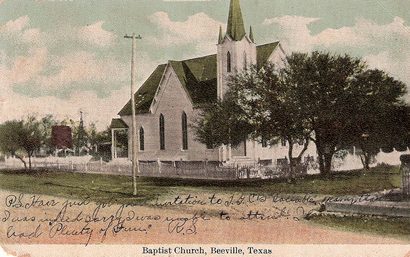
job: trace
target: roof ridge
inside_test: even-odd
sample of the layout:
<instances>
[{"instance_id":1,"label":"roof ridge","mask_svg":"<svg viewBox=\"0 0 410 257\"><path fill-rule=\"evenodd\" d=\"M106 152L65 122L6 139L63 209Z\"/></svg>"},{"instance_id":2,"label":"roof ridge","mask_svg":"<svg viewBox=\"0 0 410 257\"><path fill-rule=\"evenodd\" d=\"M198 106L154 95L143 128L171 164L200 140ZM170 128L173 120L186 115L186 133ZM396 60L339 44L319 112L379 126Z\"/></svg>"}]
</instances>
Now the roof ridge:
<instances>
[{"instance_id":1,"label":"roof ridge","mask_svg":"<svg viewBox=\"0 0 410 257\"><path fill-rule=\"evenodd\" d=\"M269 42L271 43L266 43L258 45L256 46L258 47L260 46L264 46L272 44L278 43L281 41L277 40L279 41Z\"/></svg>"},{"instance_id":2,"label":"roof ridge","mask_svg":"<svg viewBox=\"0 0 410 257\"><path fill-rule=\"evenodd\" d=\"M210 55L199 56L201 57L196 57L188 59L181 60L180 62L184 62L189 61L200 59L208 57L216 56L216 54L208 54Z\"/></svg>"}]
</instances>

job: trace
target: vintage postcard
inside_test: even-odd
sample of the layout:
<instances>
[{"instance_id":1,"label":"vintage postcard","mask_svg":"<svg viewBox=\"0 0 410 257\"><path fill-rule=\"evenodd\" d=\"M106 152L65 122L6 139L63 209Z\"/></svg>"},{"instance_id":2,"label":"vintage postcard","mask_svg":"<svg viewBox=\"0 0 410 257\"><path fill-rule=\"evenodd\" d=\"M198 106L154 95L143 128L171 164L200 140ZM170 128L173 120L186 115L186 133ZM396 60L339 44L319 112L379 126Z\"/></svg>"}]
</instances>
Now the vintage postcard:
<instances>
[{"instance_id":1,"label":"vintage postcard","mask_svg":"<svg viewBox=\"0 0 410 257\"><path fill-rule=\"evenodd\" d=\"M410 2L395 0L138 0L0 0L0 256L40 257L51 256L136 256L154 257L182 256L410 256L410 11Z\"/></svg>"}]
</instances>

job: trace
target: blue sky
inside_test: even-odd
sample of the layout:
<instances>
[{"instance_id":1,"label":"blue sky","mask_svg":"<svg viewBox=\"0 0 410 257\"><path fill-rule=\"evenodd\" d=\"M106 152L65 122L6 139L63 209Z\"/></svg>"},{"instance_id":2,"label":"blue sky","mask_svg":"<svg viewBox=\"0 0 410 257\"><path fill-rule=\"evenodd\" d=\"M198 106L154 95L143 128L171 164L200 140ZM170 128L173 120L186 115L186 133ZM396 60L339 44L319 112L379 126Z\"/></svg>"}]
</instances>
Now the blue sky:
<instances>
[{"instance_id":1,"label":"blue sky","mask_svg":"<svg viewBox=\"0 0 410 257\"><path fill-rule=\"evenodd\" d=\"M138 42L138 86L148 76L155 66L170 60L177 60L215 53L219 25L225 29L229 4L229 0L193 1L169 0L95 0L0 0L0 121L17 118L30 113L44 114L53 113L59 118L78 118L80 109L85 112L87 122L96 121L99 127L105 127L127 100L129 92L130 41L123 38L124 34L135 32L141 34L143 39ZM370 66L384 69L410 86L410 1L338 0L240 0L247 30L252 24L257 45L280 40L287 52L298 51L324 50L339 53L346 53L365 58Z\"/></svg>"}]
</instances>

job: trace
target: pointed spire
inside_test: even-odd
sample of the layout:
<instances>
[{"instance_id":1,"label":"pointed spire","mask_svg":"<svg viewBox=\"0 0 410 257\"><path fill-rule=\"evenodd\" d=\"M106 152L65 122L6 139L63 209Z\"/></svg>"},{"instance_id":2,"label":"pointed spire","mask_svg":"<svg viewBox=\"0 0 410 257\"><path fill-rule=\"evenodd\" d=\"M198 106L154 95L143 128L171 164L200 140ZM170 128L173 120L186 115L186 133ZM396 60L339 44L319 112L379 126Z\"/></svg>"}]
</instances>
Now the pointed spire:
<instances>
[{"instance_id":1,"label":"pointed spire","mask_svg":"<svg viewBox=\"0 0 410 257\"><path fill-rule=\"evenodd\" d=\"M218 44L221 44L223 40L222 30L222 26L220 26L219 33Z\"/></svg>"},{"instance_id":2,"label":"pointed spire","mask_svg":"<svg viewBox=\"0 0 410 257\"><path fill-rule=\"evenodd\" d=\"M253 33L252 26L250 26L250 28L249 37L252 42L255 43Z\"/></svg>"},{"instance_id":3,"label":"pointed spire","mask_svg":"<svg viewBox=\"0 0 410 257\"><path fill-rule=\"evenodd\" d=\"M245 31L244 24L241 11L239 0L231 0L230 5L230 7L228 19L227 32L226 32L233 40L238 41L242 39L245 35Z\"/></svg>"}]
</instances>

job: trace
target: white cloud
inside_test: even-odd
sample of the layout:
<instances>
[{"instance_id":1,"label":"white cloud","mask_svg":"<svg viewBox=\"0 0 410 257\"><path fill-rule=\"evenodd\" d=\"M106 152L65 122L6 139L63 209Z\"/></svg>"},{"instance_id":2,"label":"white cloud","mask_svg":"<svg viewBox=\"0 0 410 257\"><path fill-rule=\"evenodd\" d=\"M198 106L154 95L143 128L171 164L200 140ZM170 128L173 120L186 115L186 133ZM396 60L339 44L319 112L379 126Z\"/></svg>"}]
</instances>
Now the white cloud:
<instances>
[{"instance_id":1,"label":"white cloud","mask_svg":"<svg viewBox=\"0 0 410 257\"><path fill-rule=\"evenodd\" d=\"M392 22L385 24L378 24L372 21L365 19L358 19L353 26L347 26L339 28L328 28L316 34L309 29L309 25L319 20L318 18L314 18L295 16L285 16L277 18L267 19L262 23L265 25L280 25L280 33L279 37L285 47L291 51L310 51L314 49L324 49L337 52L366 53L363 57L368 62L371 67L383 69L407 84L410 90L410 77L409 73L410 67L410 27L405 25L405 20L399 17L395 17Z\"/></svg>"},{"instance_id":2,"label":"white cloud","mask_svg":"<svg viewBox=\"0 0 410 257\"><path fill-rule=\"evenodd\" d=\"M10 59L4 51L0 51L0 122L11 119L20 118L30 113L36 113L41 116L47 114L52 114L61 120L66 117L77 118L80 110L85 111L87 122L96 121L100 129L104 128L129 99L130 68L129 59L123 63L111 57L97 57L94 53L83 51L71 52L62 56L50 55L46 48L32 48L27 55L17 57L7 65L6 59ZM139 52L137 59L137 85L141 85L143 81L150 74L157 63L146 54ZM12 87L19 84L27 86L27 90L34 90L49 94L32 97L15 92ZM104 89L75 88L71 91L70 86L73 84L85 86L92 83L103 85ZM65 89L70 89L70 94L65 98L60 98L54 95ZM55 73L45 73L45 66L54 68ZM97 91L101 91L106 90L107 95L102 97ZM112 90L113 83L118 89Z\"/></svg>"},{"instance_id":3,"label":"white cloud","mask_svg":"<svg viewBox=\"0 0 410 257\"><path fill-rule=\"evenodd\" d=\"M0 25L0 40L4 40L8 45L0 45L0 122L10 119L20 118L30 113L38 113L38 115L53 114L62 119L66 117L74 118L78 117L79 109L85 112L88 121L98 121L100 128L105 127L129 99L130 67L130 58L122 60L111 53L110 47L113 47L117 40L117 36L113 33L104 29L104 21L98 21L86 26L80 26L58 25L50 31L44 32L39 28L31 27L29 16L23 16ZM144 78L148 77L158 63L150 58L146 52L137 51L137 85L141 85ZM66 51L55 50L60 48L61 42L70 45L70 49ZM18 44L17 51L9 51ZM17 92L23 88L24 94Z\"/></svg>"},{"instance_id":4,"label":"white cloud","mask_svg":"<svg viewBox=\"0 0 410 257\"><path fill-rule=\"evenodd\" d=\"M172 21L167 13L163 12L157 12L148 17L149 21L157 26L161 32L161 36L147 38L153 43L161 47L178 46L192 44L196 46L198 52L204 53L215 52L215 44L217 39L220 26L224 26L224 24L211 18L206 13L198 13L188 17L185 21Z\"/></svg>"},{"instance_id":5,"label":"white cloud","mask_svg":"<svg viewBox=\"0 0 410 257\"><path fill-rule=\"evenodd\" d=\"M103 29L102 26L105 23L102 21L98 21L93 24L77 28L78 32L77 33L78 38L82 41L83 41L92 45L95 45L101 47L112 46L116 39L116 35L113 33Z\"/></svg>"},{"instance_id":6,"label":"white cloud","mask_svg":"<svg viewBox=\"0 0 410 257\"><path fill-rule=\"evenodd\" d=\"M48 52L46 48L35 48L30 50L26 56L17 56L14 60L9 70L3 67L3 71L0 75L7 79L10 84L15 84L24 83L36 77L40 73L44 70L45 65L47 61Z\"/></svg>"},{"instance_id":7,"label":"white cloud","mask_svg":"<svg viewBox=\"0 0 410 257\"><path fill-rule=\"evenodd\" d=\"M108 84L113 82L125 80L126 72L126 66L122 63L120 63L114 59L109 57L102 57L98 58L92 53L84 51L80 51L76 52L73 52L61 57L54 56L54 60L51 60L51 65L59 68L58 72L51 75L40 75L35 79L37 84L40 88L60 90L66 86L69 86L73 83L104 83Z\"/></svg>"},{"instance_id":8,"label":"white cloud","mask_svg":"<svg viewBox=\"0 0 410 257\"><path fill-rule=\"evenodd\" d=\"M52 96L45 96L36 98L32 98L20 95L10 91L6 94L0 95L0 122L7 120L25 117L28 114L36 114L40 116L48 114L52 114L57 118L61 120L68 117L73 119L79 117L79 111L82 110L85 114L85 118L87 123L92 121L97 122L98 129L102 129L109 124L111 118L116 116L121 107L126 103L129 98L129 90L123 89L114 91L108 98L99 98L94 92L86 91L73 93L68 99L62 99Z\"/></svg>"},{"instance_id":9,"label":"white cloud","mask_svg":"<svg viewBox=\"0 0 410 257\"><path fill-rule=\"evenodd\" d=\"M313 43L314 39L311 35L309 30L308 25L319 20L318 18L313 18L297 16L290 16L286 16L268 19L265 19L263 23L265 25L278 24L281 30L278 36L283 43L287 49L303 51L309 51Z\"/></svg>"},{"instance_id":10,"label":"white cloud","mask_svg":"<svg viewBox=\"0 0 410 257\"><path fill-rule=\"evenodd\" d=\"M284 16L279 18L265 19L263 25L269 25L276 24L280 26L280 32L281 40L285 41L290 44L287 46L293 51L304 51L309 50L317 46L334 47L346 46L353 47L367 48L375 46L382 46L386 43L385 47L389 47L395 41L401 41L404 43L410 43L410 27L406 26L404 20L399 17L395 17L391 23L380 25L365 19L358 19L354 25L349 27L344 27L335 29L331 28L326 29L315 35L309 30L309 25L321 19L315 18L296 16Z\"/></svg>"},{"instance_id":11,"label":"white cloud","mask_svg":"<svg viewBox=\"0 0 410 257\"><path fill-rule=\"evenodd\" d=\"M32 45L41 45L45 40L46 34L37 28L30 28L30 20L28 16L22 16L14 20L11 20L0 26L0 38L20 44L20 43Z\"/></svg>"},{"instance_id":12,"label":"white cloud","mask_svg":"<svg viewBox=\"0 0 410 257\"><path fill-rule=\"evenodd\" d=\"M10 33L17 32L21 31L29 25L29 17L27 16L22 16L18 18L17 19L8 21L8 22L1 26L0 27L0 32L5 33Z\"/></svg>"},{"instance_id":13,"label":"white cloud","mask_svg":"<svg viewBox=\"0 0 410 257\"><path fill-rule=\"evenodd\" d=\"M34 28L30 26L30 18L27 16L22 16L14 20L11 20L0 26L0 37L1 37L8 41L12 41L16 43L25 44L32 46L33 44L37 46L49 46L62 41L70 41L72 45L85 44L95 47L109 47L115 44L117 37L113 32L108 31L103 28L104 21L96 21L95 23L83 26L72 27L64 25L63 26L59 25L54 28L54 31L49 32L45 32L38 28Z\"/></svg>"},{"instance_id":14,"label":"white cloud","mask_svg":"<svg viewBox=\"0 0 410 257\"><path fill-rule=\"evenodd\" d=\"M393 76L398 79L406 83L408 88L408 92L410 93L410 52L403 52L402 55L401 61L398 61L396 55L388 51L383 51L377 54L371 54L364 57L368 63L370 67L382 69L388 72ZM406 98L410 104L410 96L408 93Z\"/></svg>"}]
</instances>

